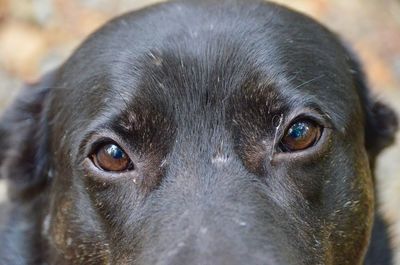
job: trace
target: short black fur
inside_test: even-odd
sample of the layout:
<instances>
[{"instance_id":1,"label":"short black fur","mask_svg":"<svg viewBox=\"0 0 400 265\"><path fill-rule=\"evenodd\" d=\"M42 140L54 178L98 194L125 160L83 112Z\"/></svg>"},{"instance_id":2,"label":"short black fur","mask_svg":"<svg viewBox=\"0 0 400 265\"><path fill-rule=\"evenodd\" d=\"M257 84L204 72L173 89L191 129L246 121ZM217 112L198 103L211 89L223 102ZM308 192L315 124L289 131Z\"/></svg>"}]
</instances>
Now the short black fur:
<instances>
[{"instance_id":1,"label":"short black fur","mask_svg":"<svg viewBox=\"0 0 400 265\"><path fill-rule=\"evenodd\" d=\"M341 42L338 37L310 18L280 6L255 0L192 0L155 5L117 18L89 37L61 67L43 78L38 84L27 87L0 119L1 177L8 181L9 202L1 207L0 264L138 264L213 264L324 265L343 264L392 265L392 253L387 226L375 205L373 171L377 154L393 142L398 125L396 115L388 106L374 99L367 87L363 73L356 58ZM289 124L300 117L312 118L324 128L321 138L313 147L298 153L282 153L276 145ZM113 141L123 148L134 164L134 170L117 174L100 170L91 161L93 146L105 141Z\"/></svg>"}]
</instances>

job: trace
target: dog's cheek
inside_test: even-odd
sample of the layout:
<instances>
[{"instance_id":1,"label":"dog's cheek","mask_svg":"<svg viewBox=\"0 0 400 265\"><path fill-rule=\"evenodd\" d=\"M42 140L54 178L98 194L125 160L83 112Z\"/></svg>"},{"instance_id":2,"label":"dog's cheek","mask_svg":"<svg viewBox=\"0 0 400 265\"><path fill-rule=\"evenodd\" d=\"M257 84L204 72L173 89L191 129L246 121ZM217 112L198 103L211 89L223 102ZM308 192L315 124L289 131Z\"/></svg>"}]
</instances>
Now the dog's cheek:
<instances>
[{"instance_id":1,"label":"dog's cheek","mask_svg":"<svg viewBox=\"0 0 400 265\"><path fill-rule=\"evenodd\" d=\"M347 159L353 162L353 167L345 173L349 175L340 177L340 181L335 184L337 188L332 194L335 194L332 202L335 206L331 211L328 223L330 227L329 238L333 252L334 259L334 264L361 264L368 245L371 231L373 217L374 201L373 184L367 155L364 149L360 148L359 150L355 151L354 156L358 159Z\"/></svg>"},{"instance_id":2,"label":"dog's cheek","mask_svg":"<svg viewBox=\"0 0 400 265\"><path fill-rule=\"evenodd\" d=\"M65 192L58 192L54 194L52 203L53 207L50 211L50 213L45 222L48 222L48 233L47 237L49 241L50 249L50 260L55 264L109 264L109 245L101 228L101 224L96 219L95 214L88 203L86 202L82 192L75 192L70 190Z\"/></svg>"}]
</instances>

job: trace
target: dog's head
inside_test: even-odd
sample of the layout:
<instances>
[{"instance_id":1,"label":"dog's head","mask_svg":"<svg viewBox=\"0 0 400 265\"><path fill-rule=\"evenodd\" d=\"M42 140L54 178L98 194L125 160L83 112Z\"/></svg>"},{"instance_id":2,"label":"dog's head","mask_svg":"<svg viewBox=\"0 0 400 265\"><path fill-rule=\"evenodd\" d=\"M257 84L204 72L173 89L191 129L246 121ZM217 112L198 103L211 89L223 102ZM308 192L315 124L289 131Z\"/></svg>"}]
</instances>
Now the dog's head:
<instances>
[{"instance_id":1,"label":"dog's head","mask_svg":"<svg viewBox=\"0 0 400 265\"><path fill-rule=\"evenodd\" d=\"M90 37L65 64L34 87L25 90L1 121L2 176L9 179L11 196L17 205L24 205L37 221L42 250L40 256L51 264L259 264L284 265L317 264L361 264L368 243L373 213L373 180L370 167L379 151L392 142L397 123L392 110L371 98L358 64L333 34L309 18L275 5L251 1L194 1L164 4L126 15L111 22Z\"/></svg>"}]
</instances>

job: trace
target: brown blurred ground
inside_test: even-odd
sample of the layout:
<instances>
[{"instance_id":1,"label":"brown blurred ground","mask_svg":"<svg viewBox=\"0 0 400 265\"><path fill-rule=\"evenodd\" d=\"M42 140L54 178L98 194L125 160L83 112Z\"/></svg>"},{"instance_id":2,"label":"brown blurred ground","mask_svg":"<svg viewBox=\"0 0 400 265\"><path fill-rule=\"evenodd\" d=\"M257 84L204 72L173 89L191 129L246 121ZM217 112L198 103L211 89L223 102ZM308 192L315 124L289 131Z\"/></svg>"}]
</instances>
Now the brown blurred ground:
<instances>
[{"instance_id":1,"label":"brown blurred ground","mask_svg":"<svg viewBox=\"0 0 400 265\"><path fill-rule=\"evenodd\" d=\"M0 0L0 110L11 101L17 92L23 81L31 81L36 79L43 73L59 65L86 36L110 18L115 15L159 1L153 0ZM400 115L400 0L276 0L280 2L311 15L338 33L352 45L363 61L372 87L377 95L395 107ZM398 140L397 145L387 150L380 159L378 169L378 175L381 198L387 217L395 223L394 230L400 239L400 144ZM0 201L4 196L4 184L0 183Z\"/></svg>"}]
</instances>

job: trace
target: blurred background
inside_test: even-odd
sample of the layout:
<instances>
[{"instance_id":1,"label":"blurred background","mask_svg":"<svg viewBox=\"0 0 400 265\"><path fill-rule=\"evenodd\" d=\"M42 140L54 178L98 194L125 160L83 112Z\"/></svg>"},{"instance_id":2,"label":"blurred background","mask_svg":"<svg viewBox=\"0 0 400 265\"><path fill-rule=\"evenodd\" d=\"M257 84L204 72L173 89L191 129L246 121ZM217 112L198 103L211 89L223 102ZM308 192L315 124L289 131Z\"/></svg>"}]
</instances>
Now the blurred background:
<instances>
[{"instance_id":1,"label":"blurred background","mask_svg":"<svg viewBox=\"0 0 400 265\"><path fill-rule=\"evenodd\" d=\"M156 0L5 0L0 0L0 111L11 102L24 82L31 82L37 80L43 73L60 65L83 39L113 16L157 2ZM400 0L276 0L278 2L310 15L341 35L354 49L359 55L369 78L369 82L376 96L395 107L400 116ZM392 223L393 241L400 247L400 136L396 145L386 150L379 160L377 171L377 176L379 183L380 197L385 215ZM0 200L5 200L5 186L0 181ZM397 264L400 264L400 248L397 248Z\"/></svg>"}]
</instances>

